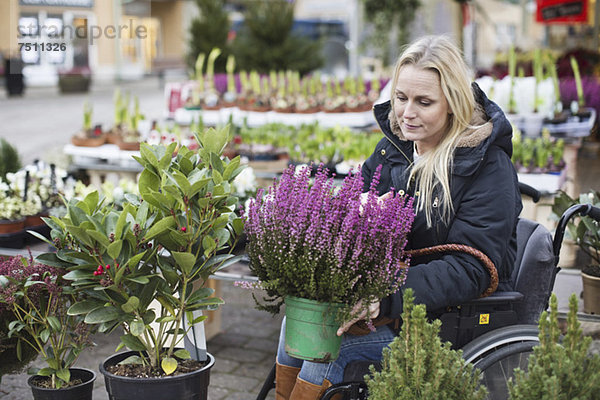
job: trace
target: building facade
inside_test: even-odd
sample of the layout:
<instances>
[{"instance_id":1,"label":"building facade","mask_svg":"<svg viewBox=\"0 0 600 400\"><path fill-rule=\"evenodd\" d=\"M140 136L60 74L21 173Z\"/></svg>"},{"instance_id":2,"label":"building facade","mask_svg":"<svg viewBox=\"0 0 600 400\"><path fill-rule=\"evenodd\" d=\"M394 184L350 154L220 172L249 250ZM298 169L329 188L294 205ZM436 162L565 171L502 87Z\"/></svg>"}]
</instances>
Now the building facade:
<instances>
[{"instance_id":1,"label":"building facade","mask_svg":"<svg viewBox=\"0 0 600 400\"><path fill-rule=\"evenodd\" d=\"M25 64L24 74L29 85L56 85L59 72L87 69L93 74L94 80L135 79L155 71L160 66L184 68L189 39L188 32L191 20L199 14L194 0L0 0L0 52L6 57L20 57ZM448 34L462 43L467 60L476 68L490 68L498 52L505 52L512 43L524 51L544 46L560 50L579 45L598 46L598 29L594 20L595 11L598 6L596 0L563 0L587 2L588 20L574 25L555 24L549 25L536 23L536 3L532 0L511 1L503 0L473 0L462 4L454 0L423 0L412 27L412 38L427 34ZM367 73L375 68L384 68L369 53L364 41L368 26L362 15L361 0L295 0L296 19L330 21L337 21L343 24L348 33L345 37L335 36L325 43L327 53L332 59L326 67L337 75Z\"/></svg>"},{"instance_id":2,"label":"building facade","mask_svg":"<svg viewBox=\"0 0 600 400\"><path fill-rule=\"evenodd\" d=\"M27 83L31 85L55 85L61 72L90 70L96 80L135 79L151 72L156 60L169 59L182 64L186 49L186 26L184 22L195 7L191 1L183 0L160 1L128 0L2 0L0 4L0 50L5 57L20 57L25 64L24 73Z\"/></svg>"}]
</instances>

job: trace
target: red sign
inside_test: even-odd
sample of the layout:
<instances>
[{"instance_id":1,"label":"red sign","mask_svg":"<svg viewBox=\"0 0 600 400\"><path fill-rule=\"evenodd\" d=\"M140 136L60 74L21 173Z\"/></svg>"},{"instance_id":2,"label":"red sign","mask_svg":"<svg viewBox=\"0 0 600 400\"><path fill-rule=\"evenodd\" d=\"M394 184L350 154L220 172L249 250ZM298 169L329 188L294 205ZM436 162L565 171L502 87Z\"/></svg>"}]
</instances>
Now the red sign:
<instances>
[{"instance_id":1,"label":"red sign","mask_svg":"<svg viewBox=\"0 0 600 400\"><path fill-rule=\"evenodd\" d=\"M537 0L537 4L536 21L540 23L549 24L569 24L588 23L588 0Z\"/></svg>"}]
</instances>

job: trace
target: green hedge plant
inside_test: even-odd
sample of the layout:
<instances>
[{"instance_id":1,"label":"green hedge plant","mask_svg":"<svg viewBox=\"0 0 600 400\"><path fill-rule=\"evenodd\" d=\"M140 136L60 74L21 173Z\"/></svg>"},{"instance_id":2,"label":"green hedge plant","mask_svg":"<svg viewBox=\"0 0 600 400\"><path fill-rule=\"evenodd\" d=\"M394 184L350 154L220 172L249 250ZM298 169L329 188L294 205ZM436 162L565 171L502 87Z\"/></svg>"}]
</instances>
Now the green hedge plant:
<instances>
[{"instance_id":1,"label":"green hedge plant","mask_svg":"<svg viewBox=\"0 0 600 400\"><path fill-rule=\"evenodd\" d=\"M566 334L561 339L561 332L559 327L556 295L552 294L550 301L550 312L544 311L539 320L540 334L540 345L534 348L529 361L527 372L516 368L514 378L509 382L510 400L534 400L543 399L566 400L600 399L600 358L598 354L590 355L589 350L592 338L582 336L582 330L577 318L578 301L576 295L572 294L569 299L569 309Z\"/></svg>"}]
</instances>

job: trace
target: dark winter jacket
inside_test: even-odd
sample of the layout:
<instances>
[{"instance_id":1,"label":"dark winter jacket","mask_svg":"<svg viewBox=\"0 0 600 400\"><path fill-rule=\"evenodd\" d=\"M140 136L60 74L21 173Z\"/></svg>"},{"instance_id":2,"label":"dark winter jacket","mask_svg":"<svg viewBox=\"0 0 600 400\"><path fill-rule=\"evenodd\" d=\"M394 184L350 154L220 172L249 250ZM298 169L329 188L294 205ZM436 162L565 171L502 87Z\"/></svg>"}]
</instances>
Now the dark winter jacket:
<instances>
[{"instance_id":1,"label":"dark winter jacket","mask_svg":"<svg viewBox=\"0 0 600 400\"><path fill-rule=\"evenodd\" d=\"M498 287L507 289L516 254L516 223L522 207L516 172L510 159L512 152L512 127L499 107L487 98L477 85L473 83L473 91L478 104L472 123L485 124L478 129L465 131L455 152L450 181L451 193L454 211L449 224L445 224L434 210L432 227L428 229L424 212L417 212L407 248L415 249L446 243L466 244L482 251L492 260L498 271L500 283ZM490 279L489 273L477 259L464 253L454 253L412 260L403 289L413 288L416 302L424 305L432 312L476 298L488 287ZM374 152L363 165L362 173L365 179L365 191L369 186L373 173L378 165L382 163L381 180L377 188L380 195L386 193L392 188L414 195L414 187L410 188L407 181L413 159L414 142L401 139L392 132L389 119L390 101L374 106L375 116L385 136L377 145ZM398 319L402 312L402 293L400 291L381 301L381 315Z\"/></svg>"}]
</instances>

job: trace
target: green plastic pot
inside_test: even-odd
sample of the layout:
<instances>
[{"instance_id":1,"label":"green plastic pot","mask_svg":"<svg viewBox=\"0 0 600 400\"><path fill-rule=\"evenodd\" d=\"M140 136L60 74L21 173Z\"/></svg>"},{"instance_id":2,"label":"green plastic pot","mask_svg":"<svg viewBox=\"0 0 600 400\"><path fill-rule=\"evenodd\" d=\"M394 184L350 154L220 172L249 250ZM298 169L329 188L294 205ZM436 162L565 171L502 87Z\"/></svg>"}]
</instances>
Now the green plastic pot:
<instances>
[{"instance_id":1,"label":"green plastic pot","mask_svg":"<svg viewBox=\"0 0 600 400\"><path fill-rule=\"evenodd\" d=\"M339 355L342 336L335 335L340 324L335 321L340 304L323 303L311 300L289 296L285 298L286 310L285 352L292 357L309 361L326 363L334 361Z\"/></svg>"}]
</instances>

